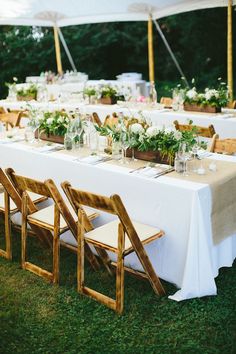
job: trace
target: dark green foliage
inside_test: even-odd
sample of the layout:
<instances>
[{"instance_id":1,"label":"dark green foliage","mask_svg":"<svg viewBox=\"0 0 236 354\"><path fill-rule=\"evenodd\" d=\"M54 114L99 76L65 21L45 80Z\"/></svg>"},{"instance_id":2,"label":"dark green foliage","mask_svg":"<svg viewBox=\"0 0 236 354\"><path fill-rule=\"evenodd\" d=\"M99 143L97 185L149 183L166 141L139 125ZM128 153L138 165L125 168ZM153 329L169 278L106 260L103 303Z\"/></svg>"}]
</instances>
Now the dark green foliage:
<instances>
[{"instance_id":1,"label":"dark green foliage","mask_svg":"<svg viewBox=\"0 0 236 354\"><path fill-rule=\"evenodd\" d=\"M235 293L236 285L236 264L231 268L223 268L217 278L218 295L214 297L207 297L185 301L179 303L169 300L167 296L160 298L156 296L147 282L126 275L125 284L125 310L123 316L118 316L111 310L93 300L80 296L76 291L76 256L62 249L60 266L61 270L60 286L54 286L27 271L22 270L19 266L20 252L20 237L19 233L14 233L13 263L0 258L0 353L8 354L17 353L27 354L38 353L48 354L107 353L117 354L122 353L143 353L164 354L168 353L216 354L221 353L234 354L236 349L236 297ZM86 269L86 283L110 295L114 294L114 280L104 271L97 273L92 271L87 264ZM47 264L49 270L52 264L49 262L50 252L40 247L35 239L30 239L29 251L30 257L38 264ZM177 290L173 285L163 282L169 296ZM3 223L0 227L1 242L3 233Z\"/></svg>"},{"instance_id":2,"label":"dark green foliage","mask_svg":"<svg viewBox=\"0 0 236 354\"><path fill-rule=\"evenodd\" d=\"M125 72L135 71L143 73L144 79L148 79L147 40L147 24L144 22L91 24L61 28L76 65L78 71L87 72L91 79L114 79L116 75ZM216 9L204 10L172 16L159 20L161 27L189 81L195 76L199 88L214 85L219 76L226 80L226 68L227 8L217 8ZM0 76L1 97L5 97L8 89L4 86L4 82L12 82L12 77L16 75L22 83L28 75L37 75L43 71L49 70L56 71L53 31L51 28L41 28L0 26L0 61L1 65ZM180 81L180 76L161 39L154 29L155 64L156 79L159 97L170 94L170 90ZM69 62L63 49L62 54L63 70L71 69ZM236 35L236 13L233 11L234 23L234 35Z\"/></svg>"}]
</instances>

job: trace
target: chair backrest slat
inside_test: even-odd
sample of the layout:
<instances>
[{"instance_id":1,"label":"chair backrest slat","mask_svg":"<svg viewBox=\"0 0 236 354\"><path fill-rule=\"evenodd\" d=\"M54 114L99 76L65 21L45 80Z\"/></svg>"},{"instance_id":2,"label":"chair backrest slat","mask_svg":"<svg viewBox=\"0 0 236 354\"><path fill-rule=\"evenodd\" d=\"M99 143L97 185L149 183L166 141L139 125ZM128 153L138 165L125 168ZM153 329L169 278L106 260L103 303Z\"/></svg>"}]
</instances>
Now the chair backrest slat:
<instances>
[{"instance_id":1,"label":"chair backrest slat","mask_svg":"<svg viewBox=\"0 0 236 354\"><path fill-rule=\"evenodd\" d=\"M6 169L6 175L4 172L0 167L0 181L9 195L16 205L19 211L21 211L22 207L22 194L24 191L20 191L16 182L15 178L15 173L13 169L11 168ZM35 225L30 225L32 229L37 235L43 243L48 245L51 246L51 235L50 231L42 229L39 227ZM28 207L29 213L32 213L37 211L38 209L34 203L29 197L28 199Z\"/></svg>"},{"instance_id":2,"label":"chair backrest slat","mask_svg":"<svg viewBox=\"0 0 236 354\"><path fill-rule=\"evenodd\" d=\"M183 131L192 131L194 127L196 130L198 135L204 137L208 138L212 138L214 135L216 133L213 125L209 125L208 127L199 126L190 124L178 124L180 123L176 120L175 119L174 123L176 130Z\"/></svg>"},{"instance_id":3,"label":"chair backrest slat","mask_svg":"<svg viewBox=\"0 0 236 354\"><path fill-rule=\"evenodd\" d=\"M19 210L21 210L22 202L21 197L18 192L13 185L5 173L2 169L1 167L0 170L0 182L6 191L8 193L10 197L14 202Z\"/></svg>"},{"instance_id":4,"label":"chair backrest slat","mask_svg":"<svg viewBox=\"0 0 236 354\"><path fill-rule=\"evenodd\" d=\"M102 124L102 123L97 113L95 111L94 113L93 111L92 116L93 123L95 123L99 126L103 125Z\"/></svg>"},{"instance_id":5,"label":"chair backrest slat","mask_svg":"<svg viewBox=\"0 0 236 354\"><path fill-rule=\"evenodd\" d=\"M43 182L26 177L16 174L14 171L8 170L7 171L10 175L12 179L15 183L20 192L22 193L25 191L27 191L39 194L43 196L51 198L51 194L48 188Z\"/></svg>"},{"instance_id":6,"label":"chair backrest slat","mask_svg":"<svg viewBox=\"0 0 236 354\"><path fill-rule=\"evenodd\" d=\"M236 153L236 139L215 139L213 146L212 144L211 152L225 154L232 154Z\"/></svg>"},{"instance_id":7,"label":"chair backrest slat","mask_svg":"<svg viewBox=\"0 0 236 354\"><path fill-rule=\"evenodd\" d=\"M62 182L62 187L68 197L68 193L70 197L69 199L71 203L72 201L76 209L78 209L80 205L87 206L98 209L99 210L113 214L116 214L116 210L114 208L114 204L113 202L110 198L92 193L75 189L75 188L70 187L72 186L68 182L64 182L63 184Z\"/></svg>"}]
</instances>

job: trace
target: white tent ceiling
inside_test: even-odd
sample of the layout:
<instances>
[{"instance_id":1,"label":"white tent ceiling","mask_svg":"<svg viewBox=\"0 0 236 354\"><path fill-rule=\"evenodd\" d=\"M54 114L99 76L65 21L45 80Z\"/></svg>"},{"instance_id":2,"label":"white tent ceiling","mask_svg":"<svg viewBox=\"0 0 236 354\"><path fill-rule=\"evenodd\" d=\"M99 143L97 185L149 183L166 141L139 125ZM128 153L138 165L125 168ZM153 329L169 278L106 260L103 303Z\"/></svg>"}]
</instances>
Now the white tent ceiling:
<instances>
[{"instance_id":1,"label":"white tent ceiling","mask_svg":"<svg viewBox=\"0 0 236 354\"><path fill-rule=\"evenodd\" d=\"M229 0L149 0L145 1L133 0L0 0L0 24L19 25L53 26L56 22L59 27L77 24L122 21L143 21L147 20L150 13L156 19L175 14L193 10L223 6L227 6ZM236 5L236 0L233 0L233 4Z\"/></svg>"}]
</instances>

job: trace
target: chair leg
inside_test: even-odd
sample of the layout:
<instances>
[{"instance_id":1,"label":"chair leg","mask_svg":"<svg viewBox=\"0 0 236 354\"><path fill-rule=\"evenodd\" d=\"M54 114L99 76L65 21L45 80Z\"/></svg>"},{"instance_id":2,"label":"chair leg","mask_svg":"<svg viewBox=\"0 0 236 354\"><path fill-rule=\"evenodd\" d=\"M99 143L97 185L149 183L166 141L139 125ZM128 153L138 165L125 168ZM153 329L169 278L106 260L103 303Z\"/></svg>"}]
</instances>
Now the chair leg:
<instances>
[{"instance_id":1,"label":"chair leg","mask_svg":"<svg viewBox=\"0 0 236 354\"><path fill-rule=\"evenodd\" d=\"M78 211L78 218L80 221L80 226L78 222L78 231L77 238L78 242L77 253L77 288L79 293L83 293L84 283L84 221L83 212Z\"/></svg>"},{"instance_id":2,"label":"chair leg","mask_svg":"<svg viewBox=\"0 0 236 354\"><path fill-rule=\"evenodd\" d=\"M60 223L60 214L58 209L56 205L55 204L54 211L54 224L53 243L53 282L54 284L58 284L59 280L59 268L60 248L59 233Z\"/></svg>"},{"instance_id":3,"label":"chair leg","mask_svg":"<svg viewBox=\"0 0 236 354\"><path fill-rule=\"evenodd\" d=\"M163 286L162 285L160 280L155 271L143 246L141 242L138 244L136 244L134 248L137 255L147 275L151 285L154 291L157 295L165 295L165 291Z\"/></svg>"},{"instance_id":4,"label":"chair leg","mask_svg":"<svg viewBox=\"0 0 236 354\"><path fill-rule=\"evenodd\" d=\"M121 224L119 224L118 231L118 254L117 259L116 280L116 312L120 314L123 312L124 302L124 257L123 253L124 251L125 235L124 230Z\"/></svg>"},{"instance_id":5,"label":"chair leg","mask_svg":"<svg viewBox=\"0 0 236 354\"><path fill-rule=\"evenodd\" d=\"M22 269L25 269L26 267L26 253L27 235L27 195L25 194L23 194L22 201L22 220L21 239L21 265Z\"/></svg>"},{"instance_id":6,"label":"chair leg","mask_svg":"<svg viewBox=\"0 0 236 354\"><path fill-rule=\"evenodd\" d=\"M5 217L5 229L6 255L6 259L11 260L12 260L12 248L11 231L10 212L10 198L6 191L4 193Z\"/></svg>"}]
</instances>

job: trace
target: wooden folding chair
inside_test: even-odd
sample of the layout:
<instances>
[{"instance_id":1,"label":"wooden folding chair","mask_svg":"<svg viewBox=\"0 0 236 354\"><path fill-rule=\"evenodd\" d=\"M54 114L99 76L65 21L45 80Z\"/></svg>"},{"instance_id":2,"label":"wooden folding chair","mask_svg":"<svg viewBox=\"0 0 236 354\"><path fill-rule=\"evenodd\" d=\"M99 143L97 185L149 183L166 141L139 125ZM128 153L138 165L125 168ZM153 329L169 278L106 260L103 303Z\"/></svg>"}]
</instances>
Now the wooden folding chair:
<instances>
[{"instance_id":1,"label":"wooden folding chair","mask_svg":"<svg viewBox=\"0 0 236 354\"><path fill-rule=\"evenodd\" d=\"M13 259L12 258L12 252L11 231L11 224L17 229L19 229L18 225L14 225L11 221L11 217L22 209L22 196L14 186L12 182L0 167L0 181L3 188L3 193L0 193L0 213L4 214L5 228L5 238L6 248L5 250L1 249L0 252L0 256L4 257L9 260ZM46 199L39 195L38 194L30 193L30 197L31 197L35 204L39 204ZM40 240L44 243L48 245L45 233L42 232L36 228L33 228L34 232L38 232Z\"/></svg>"},{"instance_id":2,"label":"wooden folding chair","mask_svg":"<svg viewBox=\"0 0 236 354\"><path fill-rule=\"evenodd\" d=\"M92 120L94 124L95 122L98 126L102 126L102 123L97 113L95 112L93 112L92 115Z\"/></svg>"},{"instance_id":3,"label":"wooden folding chair","mask_svg":"<svg viewBox=\"0 0 236 354\"><path fill-rule=\"evenodd\" d=\"M164 294L165 292L159 279L155 272L146 252L143 246L164 235L164 232L156 228L136 222L132 222L119 196L115 194L109 198L104 196L98 195L75 189L67 182L63 182L62 187L69 200L78 214L78 265L77 269L78 279L78 291L83 294L87 295L99 301L119 313L122 313L124 304L124 270L129 270L124 265L124 257L130 253L135 252L143 266L144 272L130 271L148 279L156 293L160 295ZM113 252L117 254L116 273L116 298L115 300L84 285L84 244L85 242L104 250ZM87 206L116 215L118 219L109 223L94 229L83 210L81 206Z\"/></svg>"},{"instance_id":4,"label":"wooden folding chair","mask_svg":"<svg viewBox=\"0 0 236 354\"><path fill-rule=\"evenodd\" d=\"M54 283L58 283L59 279L59 262L60 240L60 235L67 231L71 227L75 236L77 228L71 212L72 208L69 209L63 200L56 186L52 180L48 180L44 182L18 175L12 169L8 169L7 172L17 189L21 191L22 195L22 243L21 262L22 268L30 271ZM27 223L33 225L42 230L48 231L50 239L52 237L53 249L53 268L51 273L45 269L27 261L26 257L27 237ZM30 208L32 205L32 200L30 199L29 192L37 193L48 198L52 198L55 204L40 210ZM97 269L99 265L96 258L88 246L87 245L86 252L87 256L94 268ZM92 211L87 211L88 215L91 219L98 215ZM56 195L56 203L54 199ZM53 190L53 195L50 191Z\"/></svg>"},{"instance_id":5,"label":"wooden folding chair","mask_svg":"<svg viewBox=\"0 0 236 354\"><path fill-rule=\"evenodd\" d=\"M20 122L22 117L24 113L23 111L16 111L14 112L10 112L0 113L0 121L2 121L6 126L6 130L10 129L9 128L9 125L11 128L16 127L20 127Z\"/></svg>"},{"instance_id":6,"label":"wooden folding chair","mask_svg":"<svg viewBox=\"0 0 236 354\"><path fill-rule=\"evenodd\" d=\"M164 108L172 108L173 99L169 97L161 97L160 104L163 104L164 106Z\"/></svg>"},{"instance_id":7,"label":"wooden folding chair","mask_svg":"<svg viewBox=\"0 0 236 354\"><path fill-rule=\"evenodd\" d=\"M190 124L178 124L180 123L176 120L175 119L174 123L176 130L183 131L192 131L193 128L197 129L196 130L197 135L202 137L211 138L216 134L215 130L213 125L209 125L208 127L199 126Z\"/></svg>"},{"instance_id":8,"label":"wooden folding chair","mask_svg":"<svg viewBox=\"0 0 236 354\"><path fill-rule=\"evenodd\" d=\"M236 109L236 100L233 101L228 103L227 107L231 109Z\"/></svg>"},{"instance_id":9,"label":"wooden folding chair","mask_svg":"<svg viewBox=\"0 0 236 354\"><path fill-rule=\"evenodd\" d=\"M219 137L220 136L216 135L216 139L213 140L210 150L210 152L224 154L231 155L236 153L236 139L231 138L225 139L219 139Z\"/></svg>"},{"instance_id":10,"label":"wooden folding chair","mask_svg":"<svg viewBox=\"0 0 236 354\"><path fill-rule=\"evenodd\" d=\"M116 114L117 113L113 113L112 116L108 115L106 117L104 121L104 124L102 125L107 126L113 127L117 125L119 121L119 119Z\"/></svg>"}]
</instances>

